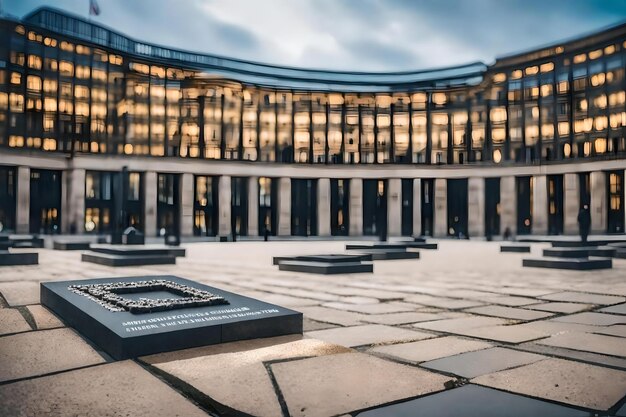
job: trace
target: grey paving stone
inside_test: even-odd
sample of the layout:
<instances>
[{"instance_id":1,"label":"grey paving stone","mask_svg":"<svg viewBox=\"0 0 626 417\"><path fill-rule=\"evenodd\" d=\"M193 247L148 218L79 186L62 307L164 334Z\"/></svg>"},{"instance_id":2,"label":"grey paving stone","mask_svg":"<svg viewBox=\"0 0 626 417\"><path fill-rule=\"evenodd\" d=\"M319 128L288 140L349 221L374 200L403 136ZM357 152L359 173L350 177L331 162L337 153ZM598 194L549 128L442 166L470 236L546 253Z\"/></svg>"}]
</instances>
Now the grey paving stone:
<instances>
[{"instance_id":1,"label":"grey paving stone","mask_svg":"<svg viewBox=\"0 0 626 417\"><path fill-rule=\"evenodd\" d=\"M464 311L476 314L486 315L508 319L523 320L534 320L549 317L554 315L548 312L542 312L510 307L498 306L483 306L481 307L477 307L464 310Z\"/></svg>"},{"instance_id":2,"label":"grey paving stone","mask_svg":"<svg viewBox=\"0 0 626 417\"><path fill-rule=\"evenodd\" d=\"M407 312L416 310L416 306L410 304L392 303L361 304L356 304L337 302L322 303L322 307L335 308L333 309L344 310L364 314L382 314L403 312Z\"/></svg>"},{"instance_id":3,"label":"grey paving stone","mask_svg":"<svg viewBox=\"0 0 626 417\"><path fill-rule=\"evenodd\" d=\"M28 323L17 309L5 308L0 309L0 335L4 335L14 333L24 332L32 330Z\"/></svg>"},{"instance_id":4,"label":"grey paving stone","mask_svg":"<svg viewBox=\"0 0 626 417\"><path fill-rule=\"evenodd\" d=\"M551 358L524 366L478 377L472 381L478 384L530 396L597 410L607 410L616 404L623 397L626 390L626 372L562 359Z\"/></svg>"},{"instance_id":5,"label":"grey paving stone","mask_svg":"<svg viewBox=\"0 0 626 417\"><path fill-rule=\"evenodd\" d=\"M428 322L417 323L413 324L413 327L437 331L454 333L459 330L464 330L472 328L491 326L507 324L511 322L500 318L475 316L447 319Z\"/></svg>"},{"instance_id":6,"label":"grey paving stone","mask_svg":"<svg viewBox=\"0 0 626 417\"><path fill-rule=\"evenodd\" d=\"M73 331L66 328L61 329L45 330L29 332L6 336L0 338L0 381L5 381L41 375L49 373L102 363L105 360Z\"/></svg>"},{"instance_id":7,"label":"grey paving stone","mask_svg":"<svg viewBox=\"0 0 626 417\"><path fill-rule=\"evenodd\" d=\"M429 396L374 409L358 414L358 417L493 417L537 417L541 416L552 417L590 417L590 413L572 408L508 393L471 384L462 387L434 394Z\"/></svg>"},{"instance_id":8,"label":"grey paving stone","mask_svg":"<svg viewBox=\"0 0 626 417\"><path fill-rule=\"evenodd\" d=\"M337 327L337 326L332 324L320 322L313 320L309 319L305 317L303 320L303 331L310 331L319 330Z\"/></svg>"},{"instance_id":9,"label":"grey paving stone","mask_svg":"<svg viewBox=\"0 0 626 417\"><path fill-rule=\"evenodd\" d=\"M400 359L404 361L416 363L437 359L471 351L490 348L492 345L485 342L464 339L452 336L442 337L408 343L403 343L391 345L374 347L368 351Z\"/></svg>"},{"instance_id":10,"label":"grey paving stone","mask_svg":"<svg viewBox=\"0 0 626 417\"><path fill-rule=\"evenodd\" d=\"M626 325L614 325L612 326L608 326L594 331L594 333L616 336L626 338Z\"/></svg>"},{"instance_id":11,"label":"grey paving stone","mask_svg":"<svg viewBox=\"0 0 626 417\"><path fill-rule=\"evenodd\" d=\"M547 303L542 303L523 306L527 309L553 312L558 313L565 313L570 314L579 312L590 309L593 306L589 304L585 304L562 302L551 302Z\"/></svg>"},{"instance_id":12,"label":"grey paving stone","mask_svg":"<svg viewBox=\"0 0 626 417\"><path fill-rule=\"evenodd\" d=\"M524 325L511 325L507 326L488 326L475 328L461 329L456 330L455 333L462 335L488 340L515 344L543 338L549 336L549 333L522 327Z\"/></svg>"},{"instance_id":13,"label":"grey paving stone","mask_svg":"<svg viewBox=\"0 0 626 417\"><path fill-rule=\"evenodd\" d=\"M596 326L605 326L617 324L626 324L626 316L607 314L592 312L587 312L554 318L553 320L566 323L575 323Z\"/></svg>"},{"instance_id":14,"label":"grey paving stone","mask_svg":"<svg viewBox=\"0 0 626 417\"><path fill-rule=\"evenodd\" d=\"M465 353L453 356L422 363L421 366L427 368L457 375L468 378L473 378L478 376L535 362L546 358L540 355L504 348L496 347L494 348Z\"/></svg>"},{"instance_id":15,"label":"grey paving stone","mask_svg":"<svg viewBox=\"0 0 626 417\"><path fill-rule=\"evenodd\" d=\"M391 325L397 325L428 321L436 320L446 318L445 314L439 313L413 312L400 312L402 313L381 314L369 315L363 320L373 323ZM448 313L452 315L456 313Z\"/></svg>"},{"instance_id":16,"label":"grey paving stone","mask_svg":"<svg viewBox=\"0 0 626 417\"><path fill-rule=\"evenodd\" d=\"M389 326L374 324L369 324L365 325L336 328L304 333L306 337L317 339L347 347L352 347L383 343L391 343L420 340L434 337L433 335L421 332Z\"/></svg>"},{"instance_id":17,"label":"grey paving stone","mask_svg":"<svg viewBox=\"0 0 626 417\"><path fill-rule=\"evenodd\" d=\"M157 378L153 376L132 361L123 361L22 381L0 386L0 416L74 416L97 417L103 416L166 417L199 417L207 414Z\"/></svg>"},{"instance_id":18,"label":"grey paving stone","mask_svg":"<svg viewBox=\"0 0 626 417\"><path fill-rule=\"evenodd\" d=\"M361 324L362 322L367 316L362 314L351 312L337 310L319 306L314 306L310 307L301 307L297 309L304 314L304 317L317 321L346 326Z\"/></svg>"},{"instance_id":19,"label":"grey paving stone","mask_svg":"<svg viewBox=\"0 0 626 417\"><path fill-rule=\"evenodd\" d=\"M34 319L38 330L48 329L60 327L64 326L60 319L46 308L41 305L31 305L27 306L27 308Z\"/></svg>"},{"instance_id":20,"label":"grey paving stone","mask_svg":"<svg viewBox=\"0 0 626 417\"><path fill-rule=\"evenodd\" d=\"M480 300L490 304L496 304L508 306L525 306L537 303L536 299L532 298L513 296L493 296L484 298Z\"/></svg>"},{"instance_id":21,"label":"grey paving stone","mask_svg":"<svg viewBox=\"0 0 626 417\"><path fill-rule=\"evenodd\" d=\"M578 350L569 349L539 344L533 342L516 345L516 349L544 355L593 364L606 367L612 367L616 369L626 370L626 359L618 357L611 356Z\"/></svg>"},{"instance_id":22,"label":"grey paving stone","mask_svg":"<svg viewBox=\"0 0 626 417\"><path fill-rule=\"evenodd\" d=\"M609 307L604 308L599 310L599 311L607 313L619 314L626 315L626 302L622 304L616 305Z\"/></svg>"},{"instance_id":23,"label":"grey paving stone","mask_svg":"<svg viewBox=\"0 0 626 417\"><path fill-rule=\"evenodd\" d=\"M219 406L256 416L266 416L271 417L283 415L270 378L265 365L266 362L349 352L346 348L312 339L300 339L294 335L275 338L261 339L216 345L148 356L141 359L175 378L183 381L209 397Z\"/></svg>"},{"instance_id":24,"label":"grey paving stone","mask_svg":"<svg viewBox=\"0 0 626 417\"><path fill-rule=\"evenodd\" d=\"M484 303L472 300L466 300L442 297L438 297L419 294L411 296L405 298L405 301L422 305L436 307L444 309L462 309L471 307L482 306Z\"/></svg>"},{"instance_id":25,"label":"grey paving stone","mask_svg":"<svg viewBox=\"0 0 626 417\"><path fill-rule=\"evenodd\" d=\"M2 294L10 306L16 306L39 303L39 284L35 282L0 282L0 294Z\"/></svg>"},{"instance_id":26,"label":"grey paving stone","mask_svg":"<svg viewBox=\"0 0 626 417\"><path fill-rule=\"evenodd\" d=\"M571 349L616 356L626 357L626 339L624 338L605 335L584 333L570 332L572 333L559 334L545 339L539 340L535 343Z\"/></svg>"},{"instance_id":27,"label":"grey paving stone","mask_svg":"<svg viewBox=\"0 0 626 417\"><path fill-rule=\"evenodd\" d=\"M604 305L620 303L626 301L626 298L617 296L594 294L579 292L566 291L558 293L550 294L539 297L539 298L547 300L556 301L574 302Z\"/></svg>"},{"instance_id":28,"label":"grey paving stone","mask_svg":"<svg viewBox=\"0 0 626 417\"><path fill-rule=\"evenodd\" d=\"M360 353L347 353L272 364L271 368L282 393L291 416L298 417L323 417L345 413L408 398L443 390L447 377L413 367L396 363Z\"/></svg>"}]
</instances>

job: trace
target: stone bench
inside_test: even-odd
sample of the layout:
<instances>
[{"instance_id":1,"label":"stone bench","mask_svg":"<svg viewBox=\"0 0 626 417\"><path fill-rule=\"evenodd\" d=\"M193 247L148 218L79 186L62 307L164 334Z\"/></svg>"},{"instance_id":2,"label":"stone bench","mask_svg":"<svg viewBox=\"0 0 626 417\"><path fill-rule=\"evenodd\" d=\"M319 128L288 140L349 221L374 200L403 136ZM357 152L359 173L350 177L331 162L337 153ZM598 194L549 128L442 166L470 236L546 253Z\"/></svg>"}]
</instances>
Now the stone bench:
<instances>
[{"instance_id":1,"label":"stone bench","mask_svg":"<svg viewBox=\"0 0 626 417\"><path fill-rule=\"evenodd\" d=\"M612 259L596 258L591 259L589 258L563 258L545 257L543 258L531 258L523 260L523 267L529 267L544 268L568 270L576 270L583 271L603 269L608 269L612 268Z\"/></svg>"},{"instance_id":2,"label":"stone bench","mask_svg":"<svg viewBox=\"0 0 626 417\"><path fill-rule=\"evenodd\" d=\"M530 245L512 244L508 244L510 245L501 245L500 248L500 252L505 252L524 253L530 253L531 249Z\"/></svg>"}]
</instances>

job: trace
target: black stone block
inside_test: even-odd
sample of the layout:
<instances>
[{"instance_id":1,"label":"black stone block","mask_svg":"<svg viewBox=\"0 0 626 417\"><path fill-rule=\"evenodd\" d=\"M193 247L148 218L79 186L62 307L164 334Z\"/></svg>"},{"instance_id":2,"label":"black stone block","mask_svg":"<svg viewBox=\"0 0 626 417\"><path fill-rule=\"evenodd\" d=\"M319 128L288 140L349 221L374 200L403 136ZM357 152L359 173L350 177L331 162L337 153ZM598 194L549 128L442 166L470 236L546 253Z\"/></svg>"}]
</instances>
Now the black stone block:
<instances>
[{"instance_id":1,"label":"black stone block","mask_svg":"<svg viewBox=\"0 0 626 417\"><path fill-rule=\"evenodd\" d=\"M324 255L309 255L289 256L273 257L273 265L278 265L282 261L292 260L293 261L300 261L334 263L354 262L369 261L373 260L370 255L362 254L326 254Z\"/></svg>"},{"instance_id":2,"label":"black stone block","mask_svg":"<svg viewBox=\"0 0 626 417\"><path fill-rule=\"evenodd\" d=\"M625 259L626 259L626 248L621 248L623 249L617 248L613 256L614 258Z\"/></svg>"},{"instance_id":3,"label":"black stone block","mask_svg":"<svg viewBox=\"0 0 626 417\"><path fill-rule=\"evenodd\" d=\"M546 258L541 258L523 259L523 267L549 268L554 269L575 270L579 270L583 271L587 270L608 269L612 268L612 259L596 258Z\"/></svg>"},{"instance_id":4,"label":"black stone block","mask_svg":"<svg viewBox=\"0 0 626 417\"><path fill-rule=\"evenodd\" d=\"M78 250L89 250L91 241L67 240L53 240L53 249L58 250L71 250L69 251Z\"/></svg>"},{"instance_id":5,"label":"black stone block","mask_svg":"<svg viewBox=\"0 0 626 417\"><path fill-rule=\"evenodd\" d=\"M173 276L132 277L96 279L76 281L50 282L41 284L41 303L115 359L119 360L168 351L241 340L302 333L302 313ZM139 307L143 309L133 313Z\"/></svg>"},{"instance_id":6,"label":"black stone block","mask_svg":"<svg viewBox=\"0 0 626 417\"><path fill-rule=\"evenodd\" d=\"M94 252L118 255L142 255L146 256L151 255L159 255L180 257L184 257L186 253L185 248L167 246L165 245L121 245L99 244L90 244L90 250Z\"/></svg>"},{"instance_id":7,"label":"black stone block","mask_svg":"<svg viewBox=\"0 0 626 417\"><path fill-rule=\"evenodd\" d=\"M335 263L327 262L305 261L291 260L284 260L279 262L279 270L286 271L300 272L326 275L335 274L364 273L369 273L373 272L373 266L371 263L353 262L339 262Z\"/></svg>"},{"instance_id":8,"label":"black stone block","mask_svg":"<svg viewBox=\"0 0 626 417\"><path fill-rule=\"evenodd\" d=\"M373 260L394 260L417 259L421 258L419 252L415 251L408 251L405 249L368 249L364 250L359 250L359 252L370 255Z\"/></svg>"},{"instance_id":9,"label":"black stone block","mask_svg":"<svg viewBox=\"0 0 626 417\"><path fill-rule=\"evenodd\" d=\"M470 384L424 397L389 405L359 413L357 417L489 417L537 417L542 416L549 417L588 417L591 413L569 407L488 388Z\"/></svg>"},{"instance_id":10,"label":"black stone block","mask_svg":"<svg viewBox=\"0 0 626 417\"><path fill-rule=\"evenodd\" d=\"M585 242L579 241L552 241L551 243L553 247L589 247L605 245L607 243L604 241L589 241Z\"/></svg>"},{"instance_id":11,"label":"black stone block","mask_svg":"<svg viewBox=\"0 0 626 417\"><path fill-rule=\"evenodd\" d=\"M16 252L14 253L6 251L0 251L0 266L5 266L28 265L38 265L38 253L32 253Z\"/></svg>"},{"instance_id":12,"label":"black stone block","mask_svg":"<svg viewBox=\"0 0 626 417\"><path fill-rule=\"evenodd\" d=\"M501 245L500 248L500 252L507 252L524 253L528 253L532 250L531 249L529 245Z\"/></svg>"},{"instance_id":13,"label":"black stone block","mask_svg":"<svg viewBox=\"0 0 626 417\"><path fill-rule=\"evenodd\" d=\"M44 242L43 238L41 238L35 235L11 235L10 240L12 244L11 246L15 248L44 248Z\"/></svg>"},{"instance_id":14,"label":"black stone block","mask_svg":"<svg viewBox=\"0 0 626 417\"><path fill-rule=\"evenodd\" d=\"M615 252L615 248L607 247L556 247L545 249L543 251L543 256L549 257L572 258L583 258L591 256L602 257L612 257Z\"/></svg>"},{"instance_id":15,"label":"black stone block","mask_svg":"<svg viewBox=\"0 0 626 417\"><path fill-rule=\"evenodd\" d=\"M84 262L89 262L113 267L122 266L162 265L163 264L175 264L177 260L175 256L165 254L149 255L142 254L138 255L134 255L102 253L92 251L82 252L81 259Z\"/></svg>"},{"instance_id":16,"label":"black stone block","mask_svg":"<svg viewBox=\"0 0 626 417\"><path fill-rule=\"evenodd\" d=\"M405 249L409 248L416 249L437 249L438 245L435 243L409 242L394 242L390 243L383 243L361 244L346 244L346 250L350 250L387 249Z\"/></svg>"}]
</instances>

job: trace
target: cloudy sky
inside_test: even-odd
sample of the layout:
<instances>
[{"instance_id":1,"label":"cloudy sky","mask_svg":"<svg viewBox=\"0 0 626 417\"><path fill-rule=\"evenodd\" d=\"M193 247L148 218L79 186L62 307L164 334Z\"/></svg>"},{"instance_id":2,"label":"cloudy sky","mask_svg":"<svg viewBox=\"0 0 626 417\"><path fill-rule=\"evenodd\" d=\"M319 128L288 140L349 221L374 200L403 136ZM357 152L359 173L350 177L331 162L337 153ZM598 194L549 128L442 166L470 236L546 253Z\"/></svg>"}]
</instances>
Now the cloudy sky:
<instances>
[{"instance_id":1,"label":"cloudy sky","mask_svg":"<svg viewBox=\"0 0 626 417\"><path fill-rule=\"evenodd\" d=\"M97 0L102 12L94 20L139 40L178 48L282 65L317 68L365 71L409 70L460 64L480 60L490 64L496 56L519 51L591 31L626 20L626 0ZM4 13L20 17L39 6L49 5L87 17L89 0L1 0Z\"/></svg>"}]
</instances>

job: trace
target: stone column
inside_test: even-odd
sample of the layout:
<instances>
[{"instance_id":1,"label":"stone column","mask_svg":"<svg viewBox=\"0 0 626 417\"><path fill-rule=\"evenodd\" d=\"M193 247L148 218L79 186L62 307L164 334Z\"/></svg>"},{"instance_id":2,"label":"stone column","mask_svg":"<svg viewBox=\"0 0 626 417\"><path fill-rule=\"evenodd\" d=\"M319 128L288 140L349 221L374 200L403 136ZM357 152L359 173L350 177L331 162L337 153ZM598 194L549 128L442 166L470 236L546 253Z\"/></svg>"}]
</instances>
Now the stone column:
<instances>
[{"instance_id":1,"label":"stone column","mask_svg":"<svg viewBox=\"0 0 626 417\"><path fill-rule=\"evenodd\" d=\"M363 236L363 181L359 178L354 178L350 180L349 205L349 232L350 236Z\"/></svg>"},{"instance_id":2,"label":"stone column","mask_svg":"<svg viewBox=\"0 0 626 417\"><path fill-rule=\"evenodd\" d=\"M277 211L278 219L278 229L277 234L280 236L287 236L291 235L291 178L279 178L278 195L278 213Z\"/></svg>"},{"instance_id":3,"label":"stone column","mask_svg":"<svg viewBox=\"0 0 626 417\"><path fill-rule=\"evenodd\" d=\"M422 232L421 227L421 179L413 179L413 236L420 236Z\"/></svg>"},{"instance_id":4,"label":"stone column","mask_svg":"<svg viewBox=\"0 0 626 417\"><path fill-rule=\"evenodd\" d=\"M472 177L468 179L468 228L469 236L474 237L481 237L485 235L485 179L480 177Z\"/></svg>"},{"instance_id":5,"label":"stone column","mask_svg":"<svg viewBox=\"0 0 626 417\"><path fill-rule=\"evenodd\" d=\"M66 189L65 202L62 212L62 233L68 233L81 234L85 232L84 226L85 220L85 186L86 170L82 169L74 169L63 172L64 178L63 184L65 184Z\"/></svg>"},{"instance_id":6,"label":"stone column","mask_svg":"<svg viewBox=\"0 0 626 417\"><path fill-rule=\"evenodd\" d=\"M502 177L500 181L500 213L501 233L505 233L504 232L508 226L512 233L517 233L517 206L516 183L516 178L512 176L507 177Z\"/></svg>"},{"instance_id":7,"label":"stone column","mask_svg":"<svg viewBox=\"0 0 626 417\"><path fill-rule=\"evenodd\" d=\"M330 224L331 222L330 215L331 208L330 199L331 199L330 192L330 179L326 178L319 178L317 184L317 215L318 223L317 228L318 232L318 236L331 236Z\"/></svg>"},{"instance_id":8,"label":"stone column","mask_svg":"<svg viewBox=\"0 0 626 417\"><path fill-rule=\"evenodd\" d=\"M226 237L231 235L231 176L220 176L218 182L218 235Z\"/></svg>"},{"instance_id":9,"label":"stone column","mask_svg":"<svg viewBox=\"0 0 626 417\"><path fill-rule=\"evenodd\" d=\"M194 178L193 174L187 173L180 176L180 207L179 214L180 236L193 236L194 216Z\"/></svg>"},{"instance_id":10,"label":"stone column","mask_svg":"<svg viewBox=\"0 0 626 417\"><path fill-rule=\"evenodd\" d=\"M16 190L17 194L16 211L16 233L29 233L30 205L30 167L20 166L17 169L17 181Z\"/></svg>"},{"instance_id":11,"label":"stone column","mask_svg":"<svg viewBox=\"0 0 626 417\"><path fill-rule=\"evenodd\" d=\"M577 219L580 208L579 181L578 174L572 173L568 174L564 174L563 179L564 197L564 234L579 234L578 222Z\"/></svg>"},{"instance_id":12,"label":"stone column","mask_svg":"<svg viewBox=\"0 0 626 417\"><path fill-rule=\"evenodd\" d=\"M247 236L259 236L259 217L258 213L259 207L259 181L258 177L254 176L248 178L248 225Z\"/></svg>"},{"instance_id":13,"label":"stone column","mask_svg":"<svg viewBox=\"0 0 626 417\"><path fill-rule=\"evenodd\" d=\"M548 212L547 189L547 178L544 174L539 176L533 176L532 179L533 183L532 194L533 203L532 204L532 234L548 234Z\"/></svg>"},{"instance_id":14,"label":"stone column","mask_svg":"<svg viewBox=\"0 0 626 417\"><path fill-rule=\"evenodd\" d=\"M401 179L397 178L393 178L387 180L387 228L388 236L401 236L402 228L402 195L401 197L402 188Z\"/></svg>"},{"instance_id":15,"label":"stone column","mask_svg":"<svg viewBox=\"0 0 626 417\"><path fill-rule=\"evenodd\" d=\"M447 214L447 179L439 178L434 180L434 237L445 237L448 235Z\"/></svg>"},{"instance_id":16,"label":"stone column","mask_svg":"<svg viewBox=\"0 0 626 417\"><path fill-rule=\"evenodd\" d=\"M602 171L598 171L590 173L591 202L590 206L591 222L591 233L607 233L608 210L607 201L606 176L606 173Z\"/></svg>"},{"instance_id":17,"label":"stone column","mask_svg":"<svg viewBox=\"0 0 626 417\"><path fill-rule=\"evenodd\" d=\"M147 237L152 237L157 236L157 202L158 194L157 173L152 171L144 172L144 199L143 203L144 207L144 235Z\"/></svg>"}]
</instances>

